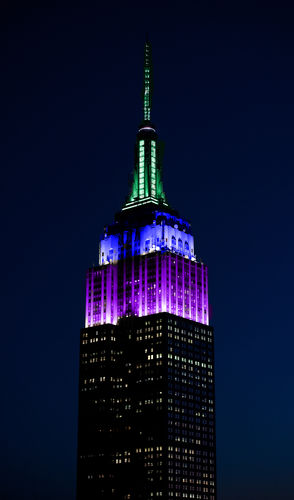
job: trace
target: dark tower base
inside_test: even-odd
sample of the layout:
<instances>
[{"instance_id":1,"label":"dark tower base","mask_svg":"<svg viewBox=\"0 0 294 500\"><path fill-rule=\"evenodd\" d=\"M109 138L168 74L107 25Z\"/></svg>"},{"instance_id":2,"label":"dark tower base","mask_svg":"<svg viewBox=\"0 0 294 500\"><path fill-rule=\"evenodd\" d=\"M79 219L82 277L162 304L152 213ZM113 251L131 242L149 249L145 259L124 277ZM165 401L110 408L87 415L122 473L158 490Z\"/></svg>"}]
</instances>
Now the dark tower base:
<instances>
[{"instance_id":1,"label":"dark tower base","mask_svg":"<svg viewBox=\"0 0 294 500\"><path fill-rule=\"evenodd\" d=\"M208 500L216 500L215 412L213 328L166 312L142 317L132 317L121 319L117 325L101 325L81 330L78 459L77 500L116 499L146 499L159 498L168 499L181 498Z\"/></svg>"}]
</instances>

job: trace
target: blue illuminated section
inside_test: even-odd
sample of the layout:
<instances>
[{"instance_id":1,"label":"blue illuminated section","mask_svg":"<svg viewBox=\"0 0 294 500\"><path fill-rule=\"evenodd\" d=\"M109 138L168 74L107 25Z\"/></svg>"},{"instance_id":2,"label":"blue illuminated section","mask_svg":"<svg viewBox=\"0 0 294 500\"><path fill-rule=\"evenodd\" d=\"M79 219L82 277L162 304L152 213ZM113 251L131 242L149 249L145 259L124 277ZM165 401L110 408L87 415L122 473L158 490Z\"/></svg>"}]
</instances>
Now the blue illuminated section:
<instances>
[{"instance_id":1,"label":"blue illuminated section","mask_svg":"<svg viewBox=\"0 0 294 500\"><path fill-rule=\"evenodd\" d=\"M106 228L104 238L100 241L99 252L99 264L115 263L121 259L138 255L144 255L148 253L158 251L162 252L169 251L191 260L196 260L194 248L194 238L190 231L190 227L189 223L179 218L163 212L156 212L152 223L141 227L131 228L121 231L119 231L115 234L109 234Z\"/></svg>"}]
</instances>

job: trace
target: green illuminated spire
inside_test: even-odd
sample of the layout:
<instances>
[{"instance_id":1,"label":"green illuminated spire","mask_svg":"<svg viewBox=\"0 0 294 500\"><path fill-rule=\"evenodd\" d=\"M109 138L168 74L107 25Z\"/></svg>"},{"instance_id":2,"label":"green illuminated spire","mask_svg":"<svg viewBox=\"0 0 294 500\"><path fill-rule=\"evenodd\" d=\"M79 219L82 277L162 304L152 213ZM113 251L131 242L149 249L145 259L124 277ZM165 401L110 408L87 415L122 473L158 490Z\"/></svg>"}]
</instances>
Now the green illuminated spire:
<instances>
[{"instance_id":1,"label":"green illuminated spire","mask_svg":"<svg viewBox=\"0 0 294 500\"><path fill-rule=\"evenodd\" d=\"M151 106L152 96L152 67L151 50L151 46L147 38L145 43L144 58L144 80L143 95L144 117L144 121L150 121Z\"/></svg>"},{"instance_id":2,"label":"green illuminated spire","mask_svg":"<svg viewBox=\"0 0 294 500\"><path fill-rule=\"evenodd\" d=\"M144 118L138 132L135 150L135 164L131 191L123 208L125 210L140 205L150 203L168 206L162 183L162 168L161 164L162 150L160 143L158 141L156 132L154 127L151 123L152 78L151 45L147 38L145 43L144 52L144 75L143 98L143 104Z\"/></svg>"}]
</instances>

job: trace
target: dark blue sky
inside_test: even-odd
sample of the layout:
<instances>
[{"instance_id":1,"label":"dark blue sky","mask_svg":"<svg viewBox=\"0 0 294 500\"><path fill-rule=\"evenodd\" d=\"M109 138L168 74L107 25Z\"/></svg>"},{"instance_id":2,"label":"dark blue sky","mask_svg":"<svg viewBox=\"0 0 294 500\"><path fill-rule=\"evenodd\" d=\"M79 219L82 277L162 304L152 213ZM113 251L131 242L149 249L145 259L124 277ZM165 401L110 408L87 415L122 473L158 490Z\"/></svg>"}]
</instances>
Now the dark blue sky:
<instances>
[{"instance_id":1,"label":"dark blue sky","mask_svg":"<svg viewBox=\"0 0 294 500\"><path fill-rule=\"evenodd\" d=\"M254 6L195 1L178 3L176 8L168 2L112 2L109 8L98 2L65 5L62 1L48 7L21 7L12 2L1 10L1 181L2 341L2 429L6 446L2 447L0 497L4 499L74 499L76 457L79 331L84 319L84 286L86 269L97 260L98 239L105 223L111 222L128 192L128 178L132 170L135 135L140 121L144 38L147 29L153 46L154 78L153 119L165 144L164 183L170 203L192 221L198 255L208 264L210 292L216 341L216 375L218 482L219 500L289 500L294 498L293 305L294 57L294 9L280 2L254 2Z\"/></svg>"}]
</instances>

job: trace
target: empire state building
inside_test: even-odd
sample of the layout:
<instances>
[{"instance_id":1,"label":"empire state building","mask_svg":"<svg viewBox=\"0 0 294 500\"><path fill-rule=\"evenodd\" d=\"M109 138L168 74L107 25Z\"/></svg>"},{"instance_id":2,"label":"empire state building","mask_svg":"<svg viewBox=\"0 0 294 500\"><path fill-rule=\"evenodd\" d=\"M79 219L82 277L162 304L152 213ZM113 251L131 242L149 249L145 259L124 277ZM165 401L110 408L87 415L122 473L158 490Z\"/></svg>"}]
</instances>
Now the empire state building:
<instances>
[{"instance_id":1,"label":"empire state building","mask_svg":"<svg viewBox=\"0 0 294 500\"><path fill-rule=\"evenodd\" d=\"M209 322L207 266L198 259L190 223L169 205L163 188L162 175L162 151L155 127L151 120L152 82L151 45L146 41L144 55L143 120L137 132L133 178L130 192L120 212L116 214L113 222L105 227L99 246L98 264L87 271L85 325L81 331L80 352L77 495L78 500L111 499L189 499L216 500L215 394L214 383L214 334Z\"/></svg>"}]
</instances>

